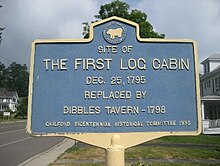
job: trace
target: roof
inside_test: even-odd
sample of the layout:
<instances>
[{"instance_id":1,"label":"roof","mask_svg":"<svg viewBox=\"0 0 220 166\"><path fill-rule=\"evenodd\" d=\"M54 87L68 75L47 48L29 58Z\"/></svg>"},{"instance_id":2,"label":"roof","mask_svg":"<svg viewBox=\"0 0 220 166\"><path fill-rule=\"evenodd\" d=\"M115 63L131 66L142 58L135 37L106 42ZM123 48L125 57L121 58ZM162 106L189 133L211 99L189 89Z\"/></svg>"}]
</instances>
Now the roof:
<instances>
[{"instance_id":1,"label":"roof","mask_svg":"<svg viewBox=\"0 0 220 166\"><path fill-rule=\"evenodd\" d=\"M208 59L213 59L213 60L217 59L220 60L220 54L214 54L216 53L212 54L209 58L208 56Z\"/></svg>"},{"instance_id":2,"label":"roof","mask_svg":"<svg viewBox=\"0 0 220 166\"><path fill-rule=\"evenodd\" d=\"M0 88L0 97L6 97L11 98L15 96L18 98L18 95L16 91L10 91L5 88Z\"/></svg>"},{"instance_id":3,"label":"roof","mask_svg":"<svg viewBox=\"0 0 220 166\"><path fill-rule=\"evenodd\" d=\"M210 72L203 75L200 75L200 80L204 80L204 79L212 76L217 73L220 73L220 64L219 66L215 68L215 69Z\"/></svg>"},{"instance_id":4,"label":"roof","mask_svg":"<svg viewBox=\"0 0 220 166\"><path fill-rule=\"evenodd\" d=\"M203 64L207 62L208 61L219 61L220 63L220 54L212 54L212 55L208 57L208 58L201 62L201 64Z\"/></svg>"}]
</instances>

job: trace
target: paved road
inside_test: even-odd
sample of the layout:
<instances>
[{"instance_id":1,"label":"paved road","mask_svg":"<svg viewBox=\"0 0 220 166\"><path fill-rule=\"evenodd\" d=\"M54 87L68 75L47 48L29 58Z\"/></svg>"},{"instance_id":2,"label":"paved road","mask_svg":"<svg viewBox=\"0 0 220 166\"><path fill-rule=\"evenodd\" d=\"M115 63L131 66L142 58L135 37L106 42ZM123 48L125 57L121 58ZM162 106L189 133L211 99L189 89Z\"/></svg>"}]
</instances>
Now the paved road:
<instances>
[{"instance_id":1,"label":"paved road","mask_svg":"<svg viewBox=\"0 0 220 166\"><path fill-rule=\"evenodd\" d=\"M26 122L15 122L17 123L1 124L0 125L0 166L15 166L32 157L47 150L64 140L64 138L62 137L33 137L27 134L26 135L26 131L25 126L26 126Z\"/></svg>"}]
</instances>

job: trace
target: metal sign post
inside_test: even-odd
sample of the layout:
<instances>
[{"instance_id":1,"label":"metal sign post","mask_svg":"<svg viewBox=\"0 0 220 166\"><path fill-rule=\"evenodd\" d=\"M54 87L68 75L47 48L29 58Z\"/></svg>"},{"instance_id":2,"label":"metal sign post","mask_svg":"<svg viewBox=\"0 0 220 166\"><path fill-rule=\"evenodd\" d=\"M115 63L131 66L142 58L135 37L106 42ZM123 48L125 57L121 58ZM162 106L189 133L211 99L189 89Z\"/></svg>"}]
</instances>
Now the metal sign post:
<instances>
[{"instance_id":1,"label":"metal sign post","mask_svg":"<svg viewBox=\"0 0 220 166\"><path fill-rule=\"evenodd\" d=\"M106 149L106 161L107 165L124 165L124 150L129 147L157 138L164 136L175 135L198 135L201 131L200 97L199 90L199 79L197 50L195 42L191 40L173 39L144 39L139 37L139 27L136 23L117 17L113 17L94 23L90 27L90 38L82 39L35 40L32 44L30 74L28 115L27 130L30 134L38 136L65 136L74 139Z\"/></svg>"},{"instance_id":2,"label":"metal sign post","mask_svg":"<svg viewBox=\"0 0 220 166\"><path fill-rule=\"evenodd\" d=\"M119 165L123 166L124 164L124 149L120 141L120 136L117 134L116 134L112 137L111 142L111 144L109 148L106 149L106 165L109 166L117 165L119 166Z\"/></svg>"}]
</instances>

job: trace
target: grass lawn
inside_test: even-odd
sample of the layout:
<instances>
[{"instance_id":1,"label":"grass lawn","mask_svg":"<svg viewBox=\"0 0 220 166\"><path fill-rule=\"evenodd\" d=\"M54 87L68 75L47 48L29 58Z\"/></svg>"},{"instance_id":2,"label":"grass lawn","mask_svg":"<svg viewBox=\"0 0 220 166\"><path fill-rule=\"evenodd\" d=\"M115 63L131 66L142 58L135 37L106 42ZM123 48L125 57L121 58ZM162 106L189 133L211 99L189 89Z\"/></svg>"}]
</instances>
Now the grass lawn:
<instances>
[{"instance_id":1,"label":"grass lawn","mask_svg":"<svg viewBox=\"0 0 220 166\"><path fill-rule=\"evenodd\" d=\"M156 140L156 141L166 143L184 143L201 144L215 144L220 146L220 135L200 135L198 136L177 136L163 137Z\"/></svg>"},{"instance_id":2,"label":"grass lawn","mask_svg":"<svg viewBox=\"0 0 220 166\"><path fill-rule=\"evenodd\" d=\"M205 160L203 159L216 160L216 159L220 160L220 135L200 135L198 136L184 136L166 137L162 138L146 143L147 145L151 143L158 146L144 146L144 144L140 146L136 146L125 150L125 159L138 159L142 160L147 159L190 159ZM87 160L91 159L104 160L105 158L105 152L103 149L90 146L81 148L81 147L74 146L69 148L66 152L59 157L58 160L77 160L82 159ZM141 164L137 162L132 165L131 163L126 163L126 165L137 166L143 166L147 165L158 166L197 166L202 165L206 166L213 165L215 164L190 163L183 163L153 162L145 162ZM211 145L210 149L206 147L207 148L189 146L185 147L186 146L178 147L160 146L160 144L184 144L189 145L193 144L200 145ZM82 166L90 166L92 165L97 166L104 165L104 163L90 163L86 164L75 164ZM60 166L60 164L56 164L56 162L50 164L50 166ZM70 165L75 166L72 162ZM68 163L64 165L68 166Z\"/></svg>"}]
</instances>

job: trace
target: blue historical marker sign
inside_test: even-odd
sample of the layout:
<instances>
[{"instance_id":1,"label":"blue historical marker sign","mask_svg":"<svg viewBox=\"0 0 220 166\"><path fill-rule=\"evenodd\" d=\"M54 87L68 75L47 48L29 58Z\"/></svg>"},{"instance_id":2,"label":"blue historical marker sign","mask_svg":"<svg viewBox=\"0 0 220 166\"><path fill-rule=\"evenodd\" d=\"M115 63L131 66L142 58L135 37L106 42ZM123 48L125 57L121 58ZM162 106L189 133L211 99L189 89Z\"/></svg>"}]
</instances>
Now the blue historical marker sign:
<instances>
[{"instance_id":1,"label":"blue historical marker sign","mask_svg":"<svg viewBox=\"0 0 220 166\"><path fill-rule=\"evenodd\" d=\"M29 131L34 134L55 133L118 133L141 132L193 132L198 131L199 121L199 101L198 78L196 48L195 43L190 40L145 39L139 38L139 29L137 24L115 17L93 24L90 29L90 38L78 40L37 40L33 43L32 48L29 103Z\"/></svg>"}]
</instances>

